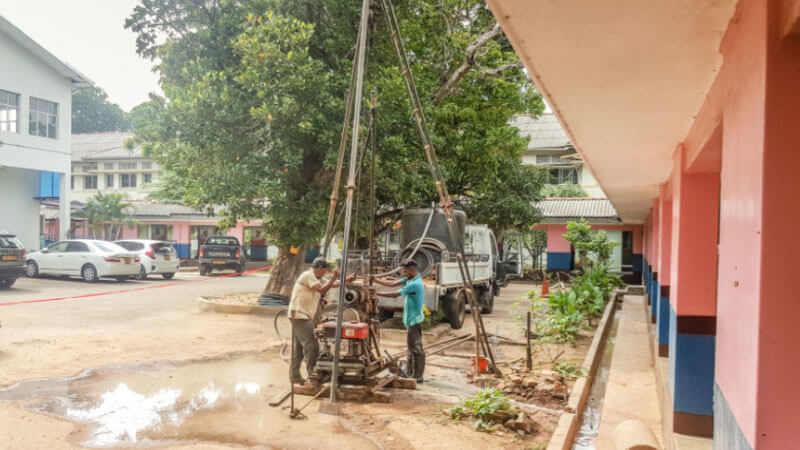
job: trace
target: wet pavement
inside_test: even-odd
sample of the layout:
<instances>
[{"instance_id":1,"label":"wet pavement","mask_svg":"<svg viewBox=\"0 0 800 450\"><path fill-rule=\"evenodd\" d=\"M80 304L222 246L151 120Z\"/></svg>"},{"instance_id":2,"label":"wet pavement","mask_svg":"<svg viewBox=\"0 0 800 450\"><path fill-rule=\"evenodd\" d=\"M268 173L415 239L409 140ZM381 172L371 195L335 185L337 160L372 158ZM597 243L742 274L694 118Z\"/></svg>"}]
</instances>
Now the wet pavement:
<instances>
[{"instance_id":1,"label":"wet pavement","mask_svg":"<svg viewBox=\"0 0 800 450\"><path fill-rule=\"evenodd\" d=\"M314 448L323 445L333 432L338 434L337 439L361 448L374 446L371 441L344 431L335 417L318 416L313 406L306 411L313 421L290 421L285 410L268 406L267 402L285 388L286 366L282 362L266 361L256 355L237 355L220 358L178 362L164 362L126 367L90 370L75 378L25 381L0 392L0 401L24 402L24 408L74 422L81 431L77 435L77 444L94 448L171 445L179 443L208 442L250 446L261 445L272 448Z\"/></svg>"}]
</instances>

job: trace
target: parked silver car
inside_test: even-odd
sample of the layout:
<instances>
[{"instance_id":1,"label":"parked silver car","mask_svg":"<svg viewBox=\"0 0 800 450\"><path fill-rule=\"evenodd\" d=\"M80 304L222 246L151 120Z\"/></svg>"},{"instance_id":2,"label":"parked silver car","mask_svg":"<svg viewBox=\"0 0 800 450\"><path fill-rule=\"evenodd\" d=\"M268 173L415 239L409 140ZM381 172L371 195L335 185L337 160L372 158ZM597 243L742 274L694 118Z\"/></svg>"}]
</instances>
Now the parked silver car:
<instances>
[{"instance_id":1,"label":"parked silver car","mask_svg":"<svg viewBox=\"0 0 800 450\"><path fill-rule=\"evenodd\" d=\"M166 241L132 239L115 241L115 243L129 251L137 254L140 259L140 271L134 278L138 280L145 280L149 274L159 274L165 279L172 279L179 268L180 260L175 249L171 243Z\"/></svg>"},{"instance_id":2,"label":"parked silver car","mask_svg":"<svg viewBox=\"0 0 800 450\"><path fill-rule=\"evenodd\" d=\"M44 275L79 276L88 282L94 282L101 278L114 278L120 281L126 280L138 274L140 265L139 256L111 242L95 240L69 240L55 243L41 250L28 254L26 260L26 272L29 277Z\"/></svg>"}]
</instances>

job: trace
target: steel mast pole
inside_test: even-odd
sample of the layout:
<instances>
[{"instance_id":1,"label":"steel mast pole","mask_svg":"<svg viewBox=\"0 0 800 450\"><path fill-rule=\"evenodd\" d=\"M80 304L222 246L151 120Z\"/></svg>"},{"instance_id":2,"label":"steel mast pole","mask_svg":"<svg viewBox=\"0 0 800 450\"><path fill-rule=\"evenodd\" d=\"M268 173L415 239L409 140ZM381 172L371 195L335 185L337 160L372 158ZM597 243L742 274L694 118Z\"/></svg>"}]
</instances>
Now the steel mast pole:
<instances>
[{"instance_id":1,"label":"steel mast pole","mask_svg":"<svg viewBox=\"0 0 800 450\"><path fill-rule=\"evenodd\" d=\"M370 0L363 0L358 40L356 80L353 119L352 138L348 171L347 194L345 206L345 216L339 292L337 310L336 329L333 368L331 383L330 402L336 404L337 398L342 328L342 318L346 288L345 283L347 272L347 256L349 249L349 238L351 227L353 199L355 189L356 171L358 160L359 127L363 90L363 84Z\"/></svg>"}]
</instances>

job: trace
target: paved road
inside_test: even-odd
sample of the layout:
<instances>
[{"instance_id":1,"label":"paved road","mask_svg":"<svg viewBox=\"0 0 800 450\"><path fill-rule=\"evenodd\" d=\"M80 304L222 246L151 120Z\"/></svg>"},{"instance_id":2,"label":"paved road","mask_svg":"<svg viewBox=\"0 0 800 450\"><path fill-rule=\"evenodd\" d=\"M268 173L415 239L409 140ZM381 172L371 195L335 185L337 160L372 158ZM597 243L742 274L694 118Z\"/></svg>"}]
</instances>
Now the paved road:
<instances>
[{"instance_id":1,"label":"paved road","mask_svg":"<svg viewBox=\"0 0 800 450\"><path fill-rule=\"evenodd\" d=\"M195 272L177 273L173 280L165 280L160 277L152 277L147 280L122 282L102 280L95 283L87 283L77 278L22 278L10 289L0 290L0 319L6 329L10 327L43 326L50 324L60 326L90 327L101 324L105 326L128 322L133 318L159 314L166 309L184 309L193 307L199 295L218 295L236 292L253 292L262 290L268 278L263 274L257 273L244 276L225 277L225 273L208 277L201 277ZM3 305L3 303L32 302L23 304ZM66 299L41 302L36 301L60 298ZM80 297L92 294L103 294L98 296Z\"/></svg>"}]
</instances>

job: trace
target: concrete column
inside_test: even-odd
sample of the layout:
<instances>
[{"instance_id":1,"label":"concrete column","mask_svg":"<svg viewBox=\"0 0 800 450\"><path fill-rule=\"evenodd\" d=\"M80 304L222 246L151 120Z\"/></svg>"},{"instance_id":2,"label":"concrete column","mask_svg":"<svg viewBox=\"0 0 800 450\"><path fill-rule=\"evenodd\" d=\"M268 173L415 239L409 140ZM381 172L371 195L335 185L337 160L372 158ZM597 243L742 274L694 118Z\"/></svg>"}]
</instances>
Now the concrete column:
<instances>
[{"instance_id":1,"label":"concrete column","mask_svg":"<svg viewBox=\"0 0 800 450\"><path fill-rule=\"evenodd\" d=\"M659 273L658 298L656 314L658 350L659 357L667 357L669 352L669 310L670 284L671 268L672 202L671 183L665 183L661 187L659 214Z\"/></svg>"},{"instance_id":2,"label":"concrete column","mask_svg":"<svg viewBox=\"0 0 800 450\"><path fill-rule=\"evenodd\" d=\"M716 314L717 257L719 194L719 173L687 173L684 163L685 149L681 146L676 152L672 183L673 202L672 213L672 236L668 332L669 350L669 370L668 381L672 404L673 418L672 423L674 432L689 435L711 437L713 432L713 408ZM706 149L715 152L720 149Z\"/></svg>"},{"instance_id":3,"label":"concrete column","mask_svg":"<svg viewBox=\"0 0 800 450\"><path fill-rule=\"evenodd\" d=\"M656 324L657 316L658 299L660 291L659 279L660 261L659 256L660 244L660 210L661 204L658 197L654 202L652 219L653 237L651 242L652 252L652 261L651 259L652 274L650 290L651 312L651 322Z\"/></svg>"},{"instance_id":4,"label":"concrete column","mask_svg":"<svg viewBox=\"0 0 800 450\"><path fill-rule=\"evenodd\" d=\"M71 225L71 194L70 190L71 168L69 168L66 172L60 174L59 187L59 236L60 240L64 240L69 239L69 229Z\"/></svg>"},{"instance_id":5,"label":"concrete column","mask_svg":"<svg viewBox=\"0 0 800 450\"><path fill-rule=\"evenodd\" d=\"M644 272L643 267L644 263L643 252L643 226L640 225L635 227L631 230L633 234L633 246L632 250L633 256L633 266L632 270L637 280L641 281Z\"/></svg>"}]
</instances>

